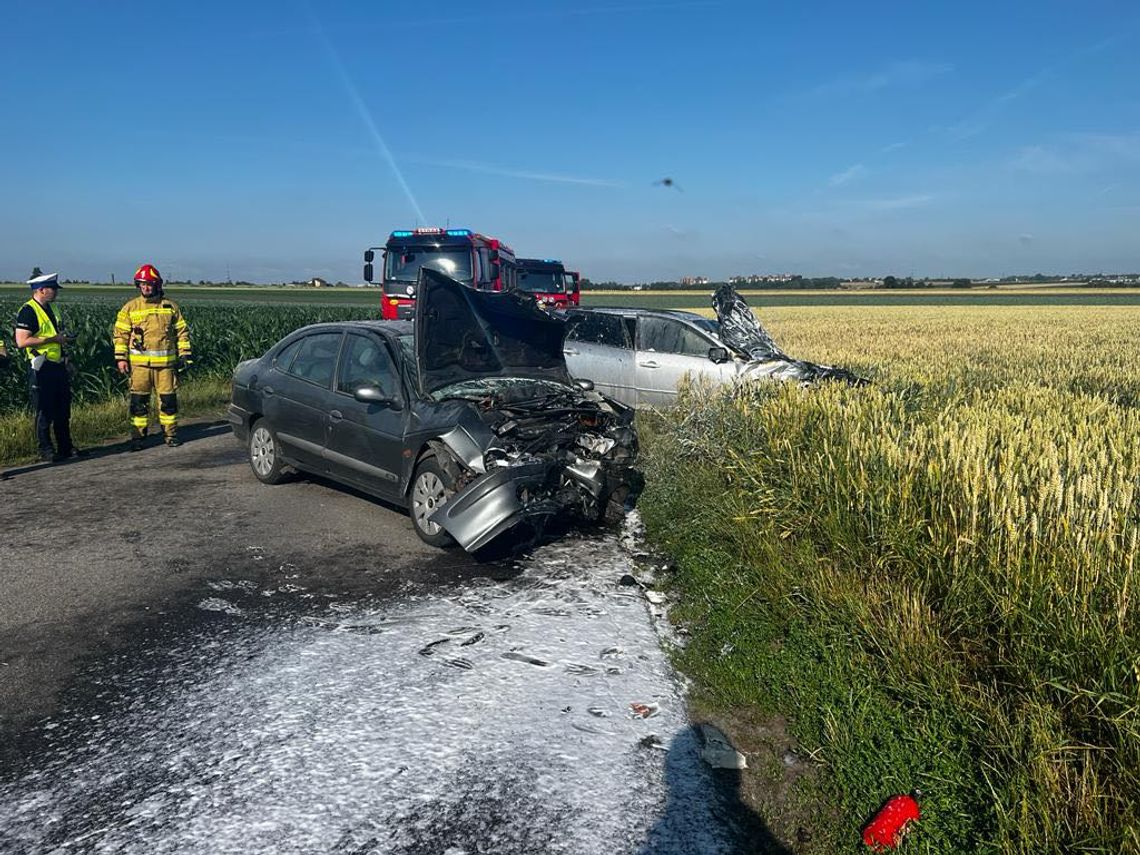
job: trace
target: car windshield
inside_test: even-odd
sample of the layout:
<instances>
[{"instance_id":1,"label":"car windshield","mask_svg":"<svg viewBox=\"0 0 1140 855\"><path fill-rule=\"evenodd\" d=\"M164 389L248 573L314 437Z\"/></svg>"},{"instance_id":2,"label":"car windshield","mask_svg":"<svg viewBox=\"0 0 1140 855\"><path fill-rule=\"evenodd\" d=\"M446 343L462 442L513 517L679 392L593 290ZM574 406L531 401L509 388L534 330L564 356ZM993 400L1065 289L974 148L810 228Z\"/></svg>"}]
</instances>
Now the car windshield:
<instances>
[{"instance_id":1,"label":"car windshield","mask_svg":"<svg viewBox=\"0 0 1140 855\"><path fill-rule=\"evenodd\" d=\"M460 382L443 387L431 393L431 398L436 401L458 398L472 400L481 400L492 398L502 402L514 402L566 393L573 389L561 383L530 378L496 377Z\"/></svg>"},{"instance_id":2,"label":"car windshield","mask_svg":"<svg viewBox=\"0 0 1140 855\"><path fill-rule=\"evenodd\" d=\"M385 271L385 281L413 284L418 281L420 268L425 267L437 270L456 280L469 283L472 281L471 252L468 247L401 246L388 249L386 254Z\"/></svg>"},{"instance_id":3,"label":"car windshield","mask_svg":"<svg viewBox=\"0 0 1140 855\"><path fill-rule=\"evenodd\" d=\"M519 274L519 289L533 293L564 293L566 289L564 273L555 272L537 272L521 270Z\"/></svg>"}]
</instances>

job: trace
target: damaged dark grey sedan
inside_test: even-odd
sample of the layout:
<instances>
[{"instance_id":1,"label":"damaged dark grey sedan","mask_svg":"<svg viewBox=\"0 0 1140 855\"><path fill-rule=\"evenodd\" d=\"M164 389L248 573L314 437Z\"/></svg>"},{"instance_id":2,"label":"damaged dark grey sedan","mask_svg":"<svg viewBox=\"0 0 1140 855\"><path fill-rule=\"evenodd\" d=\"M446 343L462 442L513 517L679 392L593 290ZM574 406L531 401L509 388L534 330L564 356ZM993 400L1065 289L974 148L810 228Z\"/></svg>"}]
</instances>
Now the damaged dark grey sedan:
<instances>
[{"instance_id":1,"label":"damaged dark grey sedan","mask_svg":"<svg viewBox=\"0 0 1140 855\"><path fill-rule=\"evenodd\" d=\"M533 533L555 519L597 521L636 499L643 477L634 467L637 449L632 410L595 392L589 383L570 379L562 353L564 322L538 309L531 298L515 293L480 293L430 269L422 271L415 321L367 321L317 324L293 332L258 359L242 362L235 368L229 418L238 439L247 445L252 472L265 483L278 483L290 468L322 475L407 507L417 534L430 545L445 546L455 542L471 552L522 526Z\"/></svg>"}]
</instances>

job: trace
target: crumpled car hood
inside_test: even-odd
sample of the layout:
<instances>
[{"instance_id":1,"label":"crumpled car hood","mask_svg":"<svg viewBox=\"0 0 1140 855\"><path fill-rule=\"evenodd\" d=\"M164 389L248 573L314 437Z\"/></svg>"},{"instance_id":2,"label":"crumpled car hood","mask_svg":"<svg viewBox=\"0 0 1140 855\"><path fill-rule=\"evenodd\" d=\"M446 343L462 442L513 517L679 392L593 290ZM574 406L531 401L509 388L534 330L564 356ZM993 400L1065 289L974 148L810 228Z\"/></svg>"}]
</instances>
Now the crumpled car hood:
<instances>
[{"instance_id":1,"label":"crumpled car hood","mask_svg":"<svg viewBox=\"0 0 1140 855\"><path fill-rule=\"evenodd\" d=\"M867 385L869 381L844 368L819 364L792 358L781 350L760 323L746 302L731 286L726 284L719 287L713 296L712 302L720 327L720 337L724 344L750 361L742 367L741 376L795 381L810 383L822 380L833 380L855 385Z\"/></svg>"},{"instance_id":2,"label":"crumpled car hood","mask_svg":"<svg viewBox=\"0 0 1140 855\"><path fill-rule=\"evenodd\" d=\"M493 292L477 291L430 268L421 268L417 295L415 335L417 378L422 393L427 394L456 383L495 377L510 377L546 380L572 385L562 350L565 322L539 309L532 297L514 292Z\"/></svg>"}]
</instances>

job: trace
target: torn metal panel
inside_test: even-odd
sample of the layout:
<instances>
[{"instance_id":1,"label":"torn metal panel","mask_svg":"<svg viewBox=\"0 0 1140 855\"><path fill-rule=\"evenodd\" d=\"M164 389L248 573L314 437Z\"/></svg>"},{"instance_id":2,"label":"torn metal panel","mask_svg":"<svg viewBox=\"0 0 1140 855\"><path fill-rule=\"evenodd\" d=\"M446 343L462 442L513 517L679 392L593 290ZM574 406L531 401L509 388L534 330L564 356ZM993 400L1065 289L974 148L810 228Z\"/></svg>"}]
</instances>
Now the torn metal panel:
<instances>
[{"instance_id":1,"label":"torn metal panel","mask_svg":"<svg viewBox=\"0 0 1140 855\"><path fill-rule=\"evenodd\" d=\"M720 339L735 352L749 360L741 369L740 376L744 378L762 378L809 383L825 380L845 382L852 385L866 385L869 381L844 368L818 364L790 357L779 348L741 296L728 284L719 287L712 297L712 304L717 314Z\"/></svg>"},{"instance_id":2,"label":"torn metal panel","mask_svg":"<svg viewBox=\"0 0 1140 855\"><path fill-rule=\"evenodd\" d=\"M552 466L542 461L500 468L476 480L452 497L430 517L430 521L444 528L465 550L474 551L484 547L501 534L523 521L528 515L551 514L557 512L557 507L530 497L532 493L536 497L543 493L550 478Z\"/></svg>"}]
</instances>

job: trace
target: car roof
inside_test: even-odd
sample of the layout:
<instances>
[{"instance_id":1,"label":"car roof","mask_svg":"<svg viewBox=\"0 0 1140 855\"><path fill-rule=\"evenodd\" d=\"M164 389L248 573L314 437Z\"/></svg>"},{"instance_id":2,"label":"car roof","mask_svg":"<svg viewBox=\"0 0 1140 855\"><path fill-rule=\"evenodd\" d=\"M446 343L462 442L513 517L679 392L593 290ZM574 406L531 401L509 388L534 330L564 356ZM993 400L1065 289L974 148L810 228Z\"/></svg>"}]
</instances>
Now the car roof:
<instances>
[{"instance_id":1,"label":"car roof","mask_svg":"<svg viewBox=\"0 0 1140 855\"><path fill-rule=\"evenodd\" d=\"M615 307L593 306L583 307L579 306L566 310L568 314L583 312L594 312L610 314L667 317L683 320L697 320L706 321L710 319L696 313L680 310L631 307Z\"/></svg>"},{"instance_id":2,"label":"car roof","mask_svg":"<svg viewBox=\"0 0 1140 855\"><path fill-rule=\"evenodd\" d=\"M348 320L342 321L316 323L299 328L296 332L307 331L316 331L321 329L340 330L344 329L376 332L392 336L409 335L413 334L414 326L411 321L403 320Z\"/></svg>"}]
</instances>

